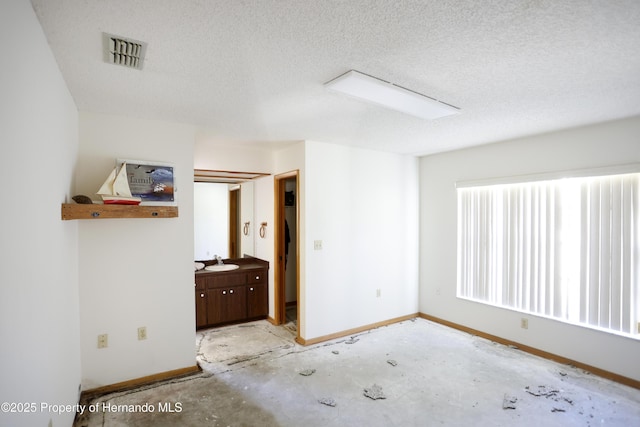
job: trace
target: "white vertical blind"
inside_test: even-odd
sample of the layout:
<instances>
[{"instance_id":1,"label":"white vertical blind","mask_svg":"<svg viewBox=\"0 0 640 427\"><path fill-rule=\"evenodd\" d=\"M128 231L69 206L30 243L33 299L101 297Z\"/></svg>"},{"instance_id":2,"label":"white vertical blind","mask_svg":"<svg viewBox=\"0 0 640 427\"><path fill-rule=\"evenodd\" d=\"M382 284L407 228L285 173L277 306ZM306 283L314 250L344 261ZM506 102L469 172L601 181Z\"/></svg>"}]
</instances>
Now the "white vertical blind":
<instances>
[{"instance_id":1,"label":"white vertical blind","mask_svg":"<svg viewBox=\"0 0 640 427\"><path fill-rule=\"evenodd\" d=\"M640 173L597 177L561 179L513 184L458 188L458 296L523 311L629 334L638 334L639 292L638 284L640 233L639 205Z\"/></svg>"},{"instance_id":2,"label":"white vertical blind","mask_svg":"<svg viewBox=\"0 0 640 427\"><path fill-rule=\"evenodd\" d=\"M607 329L637 333L638 299L638 246L640 242L638 231L639 184L640 174L634 174L583 180L580 187L581 211L581 233L583 240L581 250L580 281L580 292L582 296L580 307L580 321Z\"/></svg>"}]
</instances>

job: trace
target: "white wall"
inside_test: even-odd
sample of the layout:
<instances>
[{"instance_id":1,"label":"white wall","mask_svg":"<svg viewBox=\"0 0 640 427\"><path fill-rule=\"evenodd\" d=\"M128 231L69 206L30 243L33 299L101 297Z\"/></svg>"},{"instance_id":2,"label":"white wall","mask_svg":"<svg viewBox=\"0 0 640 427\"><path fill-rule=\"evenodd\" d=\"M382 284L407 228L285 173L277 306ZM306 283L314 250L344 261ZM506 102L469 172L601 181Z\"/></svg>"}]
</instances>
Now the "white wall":
<instances>
[{"instance_id":1,"label":"white wall","mask_svg":"<svg viewBox=\"0 0 640 427\"><path fill-rule=\"evenodd\" d=\"M274 237L273 233L274 227L274 199L273 195L274 189L274 180L272 175L254 180L254 200L255 204L254 209L255 213L253 231L255 243L255 257L265 260L269 262L269 315L272 319L275 313L274 306ZM262 222L266 222L267 226L263 238L259 234L259 230Z\"/></svg>"},{"instance_id":2,"label":"white wall","mask_svg":"<svg viewBox=\"0 0 640 427\"><path fill-rule=\"evenodd\" d=\"M246 172L272 173L274 169L274 155L273 150L267 148L247 147L232 145L220 145L216 138L211 136L211 132L200 129L196 131L195 139L193 168L200 169ZM247 220L250 224L248 236L241 234L240 245L240 256L247 254L259 257L256 252L256 245L259 238L258 231L260 226L256 214L259 208L255 202L257 198L265 198L256 192L256 185L253 181L242 185L240 196L241 216L241 228ZM272 196L273 188L265 188L267 198ZM272 179L267 176L267 180Z\"/></svg>"},{"instance_id":3,"label":"white wall","mask_svg":"<svg viewBox=\"0 0 640 427\"><path fill-rule=\"evenodd\" d=\"M246 172L257 172L268 173L272 172L273 166L273 150L253 147L245 147L232 145L224 146L213 143L206 133L201 131L197 131L195 136L194 155L194 163L193 168L198 169L203 169Z\"/></svg>"},{"instance_id":4,"label":"white wall","mask_svg":"<svg viewBox=\"0 0 640 427\"><path fill-rule=\"evenodd\" d=\"M88 113L80 113L80 138L79 164L76 180L78 193L94 193L111 169L116 158L170 162L175 165L176 193L180 217L167 219L107 219L96 221L80 221L79 226L79 264L82 354L82 387L88 389L176 369L195 366L195 322L193 266L194 254L193 235L193 163L194 127L181 124ZM109 334L109 348L97 349L97 335ZM147 326L148 340L137 341L137 327Z\"/></svg>"},{"instance_id":5,"label":"white wall","mask_svg":"<svg viewBox=\"0 0 640 427\"><path fill-rule=\"evenodd\" d=\"M0 248L2 255L0 262L0 402L33 402L38 404L37 412L18 414L0 412L0 426L70 426L75 413L56 414L41 410L40 403L61 404L77 404L80 379L80 353L77 246L78 222L61 220L60 206L70 194L78 144L77 110L64 82L29 1L23 0L8 0L0 3L0 35L3 40L19 41L19 48L11 49L11 59L4 57L0 69L0 123L3 164L0 170L0 179L3 184L3 207L0 214Z\"/></svg>"},{"instance_id":6,"label":"white wall","mask_svg":"<svg viewBox=\"0 0 640 427\"><path fill-rule=\"evenodd\" d=\"M254 193L254 183L250 181L240 184L240 225L241 229L240 240L240 249L239 256L249 255L254 256L255 254L255 247L254 240L255 232ZM244 227L247 222L249 223L246 235Z\"/></svg>"},{"instance_id":7,"label":"white wall","mask_svg":"<svg viewBox=\"0 0 640 427\"><path fill-rule=\"evenodd\" d=\"M305 339L311 339L417 312L418 270L417 261L418 239L418 160L412 157L317 142L306 142L304 185L300 199L304 206L304 238L300 241L306 255L304 292ZM315 240L322 240L322 250L314 250ZM375 296L378 288L382 297Z\"/></svg>"},{"instance_id":8,"label":"white wall","mask_svg":"<svg viewBox=\"0 0 640 427\"><path fill-rule=\"evenodd\" d=\"M215 183L194 183L194 260L211 260L217 255L228 259L229 247L229 184Z\"/></svg>"},{"instance_id":9,"label":"white wall","mask_svg":"<svg viewBox=\"0 0 640 427\"><path fill-rule=\"evenodd\" d=\"M521 313L489 306L456 298L456 181L616 165L640 161L640 117L548 134L420 158L420 311L453 322L632 378L640 381L640 370L637 365L637 356L640 352L640 341L529 315L529 329L520 329Z\"/></svg>"}]
</instances>

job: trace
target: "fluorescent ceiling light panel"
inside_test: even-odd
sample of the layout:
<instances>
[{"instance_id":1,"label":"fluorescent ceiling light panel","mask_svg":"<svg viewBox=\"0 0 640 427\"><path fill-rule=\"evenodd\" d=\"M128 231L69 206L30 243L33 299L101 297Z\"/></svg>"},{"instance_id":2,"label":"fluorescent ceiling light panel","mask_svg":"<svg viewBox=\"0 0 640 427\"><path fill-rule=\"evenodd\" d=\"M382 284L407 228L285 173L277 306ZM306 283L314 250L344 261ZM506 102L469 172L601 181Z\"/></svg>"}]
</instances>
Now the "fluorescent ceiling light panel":
<instances>
[{"instance_id":1,"label":"fluorescent ceiling light panel","mask_svg":"<svg viewBox=\"0 0 640 427\"><path fill-rule=\"evenodd\" d=\"M392 109L424 119L434 119L460 113L458 108L429 97L357 71L352 70L324 84L328 89L346 94L384 107Z\"/></svg>"}]
</instances>

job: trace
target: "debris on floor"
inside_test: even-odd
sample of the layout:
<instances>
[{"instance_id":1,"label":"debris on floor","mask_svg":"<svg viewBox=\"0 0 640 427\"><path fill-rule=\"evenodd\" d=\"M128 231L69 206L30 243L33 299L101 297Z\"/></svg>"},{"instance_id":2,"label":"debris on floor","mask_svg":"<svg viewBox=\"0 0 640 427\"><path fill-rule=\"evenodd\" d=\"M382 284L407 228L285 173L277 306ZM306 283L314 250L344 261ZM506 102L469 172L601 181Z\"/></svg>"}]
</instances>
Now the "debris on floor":
<instances>
[{"instance_id":1,"label":"debris on floor","mask_svg":"<svg viewBox=\"0 0 640 427\"><path fill-rule=\"evenodd\" d=\"M391 360L387 360L387 363L394 367L397 366L397 361L393 360L389 359Z\"/></svg>"},{"instance_id":2,"label":"debris on floor","mask_svg":"<svg viewBox=\"0 0 640 427\"><path fill-rule=\"evenodd\" d=\"M322 398L317 401L320 403L327 406L334 407L337 405L336 401L332 398Z\"/></svg>"},{"instance_id":3,"label":"debris on floor","mask_svg":"<svg viewBox=\"0 0 640 427\"><path fill-rule=\"evenodd\" d=\"M261 356L258 355L240 355L229 361L228 360L227 365L230 366L241 363L256 359L257 359Z\"/></svg>"},{"instance_id":4,"label":"debris on floor","mask_svg":"<svg viewBox=\"0 0 640 427\"><path fill-rule=\"evenodd\" d=\"M106 410L86 411L76 420L75 427L128 426L230 425L271 427L297 425L373 426L382 425L408 426L430 424L459 426L492 425L508 427L512 425L618 427L640 426L640 391L567 365L521 354L502 345L493 346L488 340L419 319L414 323L406 322L372 330L369 335L355 334L363 342L350 346L343 346L349 335L315 345L303 346L294 342L296 335L265 320L256 321L254 328L240 328L236 325L197 331L197 359L203 370L187 377L93 397L85 394L80 403L97 407L120 405L148 405L156 410L152 413ZM381 385L387 400L379 402L361 393L375 391L373 383ZM159 411L180 401L183 412ZM229 366L230 361L246 359L246 355L256 355L260 358ZM397 356L402 358L392 370L383 364ZM311 368L317 370L310 377L300 378L300 371ZM332 400L340 403L340 408L327 405ZM503 402L516 409L500 409ZM500 393L507 399L500 403ZM533 394L524 392L527 385Z\"/></svg>"},{"instance_id":5,"label":"debris on floor","mask_svg":"<svg viewBox=\"0 0 640 427\"><path fill-rule=\"evenodd\" d=\"M559 390L545 385L539 385L536 390L531 389L530 386L526 386L525 389L528 393L534 396L539 397L541 396L548 397L546 398L556 396L559 392Z\"/></svg>"},{"instance_id":6,"label":"debris on floor","mask_svg":"<svg viewBox=\"0 0 640 427\"><path fill-rule=\"evenodd\" d=\"M332 353L337 355L338 353L339 355L339 351L337 350L333 350Z\"/></svg>"},{"instance_id":7,"label":"debris on floor","mask_svg":"<svg viewBox=\"0 0 640 427\"><path fill-rule=\"evenodd\" d=\"M374 400L381 399L386 399L386 397L383 392L381 386L377 385L378 384L373 384L372 386L364 389L364 395Z\"/></svg>"},{"instance_id":8,"label":"debris on floor","mask_svg":"<svg viewBox=\"0 0 640 427\"><path fill-rule=\"evenodd\" d=\"M561 391L559 389L549 386L544 385L540 385L536 388L532 388L529 386L525 386L525 391L530 394L537 397L544 397L551 400L556 403L552 407L551 412L566 412L569 407L567 405L573 406L574 404L573 399L561 395Z\"/></svg>"},{"instance_id":9,"label":"debris on floor","mask_svg":"<svg viewBox=\"0 0 640 427\"><path fill-rule=\"evenodd\" d=\"M316 370L314 369L307 369L302 371L298 374L305 376L309 376L316 372Z\"/></svg>"},{"instance_id":10,"label":"debris on floor","mask_svg":"<svg viewBox=\"0 0 640 427\"><path fill-rule=\"evenodd\" d=\"M359 339L354 337L352 337L344 342L346 343L344 344L353 344L360 340Z\"/></svg>"},{"instance_id":11,"label":"debris on floor","mask_svg":"<svg viewBox=\"0 0 640 427\"><path fill-rule=\"evenodd\" d=\"M506 393L503 398L503 409L516 409L516 407L517 397L512 396L508 396Z\"/></svg>"}]
</instances>

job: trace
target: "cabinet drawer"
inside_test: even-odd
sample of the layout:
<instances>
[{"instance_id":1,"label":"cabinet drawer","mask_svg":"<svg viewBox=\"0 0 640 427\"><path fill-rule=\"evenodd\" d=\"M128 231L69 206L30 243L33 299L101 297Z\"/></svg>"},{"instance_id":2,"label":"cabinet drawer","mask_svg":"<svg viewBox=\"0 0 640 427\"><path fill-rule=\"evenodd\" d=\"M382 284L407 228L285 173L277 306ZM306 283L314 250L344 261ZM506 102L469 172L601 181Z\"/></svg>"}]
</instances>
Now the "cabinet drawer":
<instances>
[{"instance_id":1,"label":"cabinet drawer","mask_svg":"<svg viewBox=\"0 0 640 427\"><path fill-rule=\"evenodd\" d=\"M206 287L206 281L204 277L196 277L195 282L195 289L198 290L204 290Z\"/></svg>"},{"instance_id":2,"label":"cabinet drawer","mask_svg":"<svg viewBox=\"0 0 640 427\"><path fill-rule=\"evenodd\" d=\"M258 270L251 272L247 273L247 283L250 284L262 283L266 282L267 278L267 274L265 270Z\"/></svg>"},{"instance_id":3,"label":"cabinet drawer","mask_svg":"<svg viewBox=\"0 0 640 427\"><path fill-rule=\"evenodd\" d=\"M234 274L216 275L210 276L206 278L207 288L215 288L231 286L238 285L243 285L247 283L247 277L246 273L232 273Z\"/></svg>"}]
</instances>

